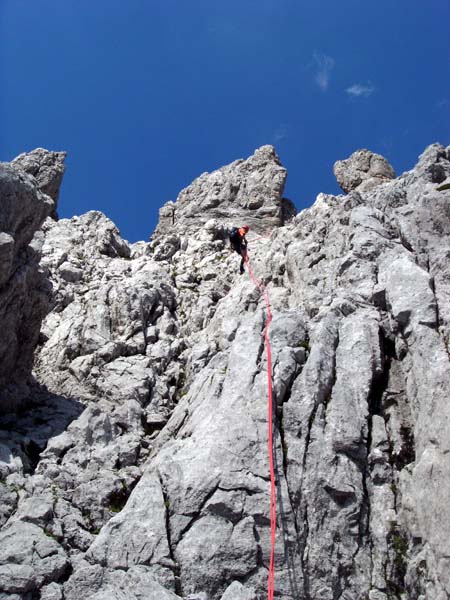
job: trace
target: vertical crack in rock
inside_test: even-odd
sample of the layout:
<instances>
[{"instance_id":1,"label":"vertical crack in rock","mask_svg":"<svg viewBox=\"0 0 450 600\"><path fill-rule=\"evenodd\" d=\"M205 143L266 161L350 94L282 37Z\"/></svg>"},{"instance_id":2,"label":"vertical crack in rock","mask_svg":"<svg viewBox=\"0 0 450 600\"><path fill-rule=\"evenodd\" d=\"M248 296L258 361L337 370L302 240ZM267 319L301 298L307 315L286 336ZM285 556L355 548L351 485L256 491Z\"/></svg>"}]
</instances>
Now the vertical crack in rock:
<instances>
[{"instance_id":1,"label":"vertical crack in rock","mask_svg":"<svg viewBox=\"0 0 450 600\"><path fill-rule=\"evenodd\" d=\"M380 425L384 422L383 431L387 424L388 416L385 412L387 395L390 381L391 363L395 356L395 343L385 335L384 329L380 326L379 333L379 344L381 359L381 368L378 373L374 373L369 400L367 451L368 460L365 467L363 481L364 496L367 506L367 527L365 532L369 544L370 560L371 585L383 590L387 583L387 574L388 554L380 555L379 541L373 534L372 528L378 529L373 522L379 519L379 505L378 490L382 490L384 486L388 485L391 492L393 487L393 475L391 465L384 460L381 451L388 452L389 460L391 455L389 449L389 436L386 431L388 447L384 447L380 438ZM395 494L392 507L395 511ZM374 433L375 420L377 428ZM388 538L386 542L389 547ZM387 515L382 515L384 519Z\"/></svg>"},{"instance_id":2,"label":"vertical crack in rock","mask_svg":"<svg viewBox=\"0 0 450 600\"><path fill-rule=\"evenodd\" d=\"M173 571L174 579L175 593L180 596L183 596L183 593L180 568L175 557L175 549L172 540L172 535L170 517L170 499L166 488L161 477L158 473L158 477L162 492L165 510L165 523L168 547L169 549L169 554L171 561L171 570Z\"/></svg>"},{"instance_id":3,"label":"vertical crack in rock","mask_svg":"<svg viewBox=\"0 0 450 600\"><path fill-rule=\"evenodd\" d=\"M319 361L319 363L313 362L312 370L320 366L321 372L317 381L306 378L303 382L301 376L298 381L311 386L311 390L304 390L308 394L312 394L313 401L307 417L306 430L303 434L305 440L301 458L303 476L296 494L299 499L298 506L293 502L296 514L296 523L301 519L301 529L297 528L298 542L298 547L303 578L302 587L305 600L312 600L315 594L314 579L314 566L311 562L310 536L311 532L309 499L304 497L304 492L306 475L309 469L308 463L311 459L315 463L315 454L310 457L310 448L314 427L317 426L321 431L326 426L325 415L336 381L336 352L339 345L339 333L336 321L330 321L331 328L325 326L324 333L327 346L325 351L316 341L311 350L309 360ZM326 352L327 361L322 361L321 352ZM317 423L318 419L322 419L323 423ZM308 369L308 361L304 368Z\"/></svg>"},{"instance_id":4,"label":"vertical crack in rock","mask_svg":"<svg viewBox=\"0 0 450 600\"><path fill-rule=\"evenodd\" d=\"M305 447L303 455L303 467L305 470L308 457L308 451L310 443L312 429L320 403L318 402L313 405L313 406L308 418L307 430L306 432Z\"/></svg>"},{"instance_id":5,"label":"vertical crack in rock","mask_svg":"<svg viewBox=\"0 0 450 600\"><path fill-rule=\"evenodd\" d=\"M145 355L147 348L148 344L147 329L147 320L143 303L143 299L141 297L139 302L140 308L140 317L143 336L144 340L144 345L143 352Z\"/></svg>"},{"instance_id":6,"label":"vertical crack in rock","mask_svg":"<svg viewBox=\"0 0 450 600\"><path fill-rule=\"evenodd\" d=\"M281 407L281 414L277 418L278 426L276 430L280 438L280 445L282 453L282 467L284 476L286 480L288 492L289 494L288 477L287 479L288 457L288 449L287 444L285 438L284 426L283 421L283 410ZM287 392L287 395L289 398L292 385ZM287 397L286 401L289 399Z\"/></svg>"},{"instance_id":7,"label":"vertical crack in rock","mask_svg":"<svg viewBox=\"0 0 450 600\"><path fill-rule=\"evenodd\" d=\"M406 562L406 558L408 551L408 542L407 537L399 524L392 522L390 530L387 537L387 541L390 552L390 558L388 571L388 575L386 579L387 591L395 598L402 599L406 590L405 579L407 567Z\"/></svg>"},{"instance_id":8,"label":"vertical crack in rock","mask_svg":"<svg viewBox=\"0 0 450 600\"><path fill-rule=\"evenodd\" d=\"M264 313L263 321L261 327L261 335L259 345L256 354L256 358L255 363L257 366L261 366L265 350L265 345L266 347L265 340L263 334L266 324L268 316ZM255 372L255 378L258 373L259 372ZM254 384L254 380L253 378L253 382Z\"/></svg>"},{"instance_id":9,"label":"vertical crack in rock","mask_svg":"<svg viewBox=\"0 0 450 600\"><path fill-rule=\"evenodd\" d=\"M369 454L371 447L372 421L373 415L383 416L383 398L388 386L391 363L391 359L395 354L395 347L392 341L385 336L383 329L379 328L379 344L381 359L381 368L379 372L375 372L373 378L368 402L369 412L368 452Z\"/></svg>"},{"instance_id":10,"label":"vertical crack in rock","mask_svg":"<svg viewBox=\"0 0 450 600\"><path fill-rule=\"evenodd\" d=\"M293 503L289 487L288 470L288 449L285 437L283 419L283 407L281 407L281 412L276 418L277 425L274 429L276 436L274 440L274 451L275 471L277 475L276 485L277 489L277 500L279 519L281 525L284 548L284 560L287 564L287 568L290 588L293 598L300 598L300 590L296 570L297 553L299 545L299 533L297 523L295 518L289 519L289 515L295 515L295 507ZM282 459L282 476L279 472L278 455L277 448L280 448ZM285 401L286 403L289 399L295 379L293 380L287 390ZM283 500L286 495L288 503L286 507ZM289 529L290 524L294 530L291 534ZM283 482L285 484L286 494L284 492ZM293 541L292 537L292 533L296 536ZM279 443L277 443L277 437L279 437Z\"/></svg>"},{"instance_id":11,"label":"vertical crack in rock","mask_svg":"<svg viewBox=\"0 0 450 600\"><path fill-rule=\"evenodd\" d=\"M307 541L309 538L309 531L308 508L306 504L305 504L303 516L303 521L304 525L303 532L303 540L301 540L300 553L302 569L303 579L303 591L305 600L312 600L310 593L311 592L310 575L307 561L305 555L307 545Z\"/></svg>"},{"instance_id":12,"label":"vertical crack in rock","mask_svg":"<svg viewBox=\"0 0 450 600\"><path fill-rule=\"evenodd\" d=\"M179 532L177 536L177 545L181 541L200 517L205 507L208 502L214 495L218 489L221 489L218 483L208 493L203 500L201 504L198 508L193 514L185 515L183 516L189 516L190 520ZM244 490L244 488L235 488L238 489ZM247 493L248 491L246 488L245 490Z\"/></svg>"}]
</instances>

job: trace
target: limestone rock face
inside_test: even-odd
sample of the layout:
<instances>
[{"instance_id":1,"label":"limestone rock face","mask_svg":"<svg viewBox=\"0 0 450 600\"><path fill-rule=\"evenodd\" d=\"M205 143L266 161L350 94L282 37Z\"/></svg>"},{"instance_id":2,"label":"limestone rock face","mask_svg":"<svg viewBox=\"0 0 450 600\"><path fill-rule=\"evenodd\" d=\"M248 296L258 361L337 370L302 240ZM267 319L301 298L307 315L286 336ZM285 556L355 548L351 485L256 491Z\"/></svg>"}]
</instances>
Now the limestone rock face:
<instances>
[{"instance_id":1,"label":"limestone rock face","mask_svg":"<svg viewBox=\"0 0 450 600\"><path fill-rule=\"evenodd\" d=\"M319 195L313 206L284 223L282 192L283 170L270 147L194 182L168 210L166 204L153 240L129 245L110 221L99 212L43 225L42 265L53 284L52 310L43 324L35 361L35 403L24 413L0 418L0 599L129 600L260 600L265 599L270 548L269 478L267 451L267 361L262 335L267 318L264 300L248 274L238 275L239 257L228 250L226 226L244 221L250 224L249 253L252 272L268 290L273 316L269 331L272 352L273 414L278 516L275 553L275 590L280 600L443 600L450 596L448 576L450 545L445 525L450 519L449 389L450 289L450 191L437 189L450 177L450 150L436 144L426 149L415 168L396 179L383 167L346 196ZM267 184L267 195L246 192ZM264 198L261 206L244 204L253 197Z\"/></svg>"},{"instance_id":2,"label":"limestone rock face","mask_svg":"<svg viewBox=\"0 0 450 600\"><path fill-rule=\"evenodd\" d=\"M333 170L339 184L343 191L347 193L357 189L361 192L370 190L378 185L394 178L395 174L394 170L385 158L378 154L370 152L369 150L363 149L353 153L348 159L336 162Z\"/></svg>"},{"instance_id":3,"label":"limestone rock face","mask_svg":"<svg viewBox=\"0 0 450 600\"><path fill-rule=\"evenodd\" d=\"M252 229L258 232L268 231L282 224L286 218L293 216L292 203L288 200L283 200L282 196L287 172L282 166L274 148L269 145L260 147L248 160L238 160L225 167L210 173L204 173L179 194L176 203L168 202L160 210L160 217L155 235L169 234L175 230L186 235L197 232L207 220L213 218L226 225L247 223Z\"/></svg>"},{"instance_id":4,"label":"limestone rock face","mask_svg":"<svg viewBox=\"0 0 450 600\"><path fill-rule=\"evenodd\" d=\"M65 170L64 162L66 157L66 152L52 152L41 148L37 148L31 152L22 154L15 158L10 164L16 168L32 175L36 179L39 189L54 201L54 208L51 215L53 219L57 219L57 204L59 196L59 192Z\"/></svg>"},{"instance_id":5,"label":"limestone rock face","mask_svg":"<svg viewBox=\"0 0 450 600\"><path fill-rule=\"evenodd\" d=\"M43 275L39 267L41 235L34 235L46 218L54 209L54 200L42 191L41 184L35 177L6 163L0 163L0 326L2 333L0 343L0 412L18 405L27 394L27 379L30 373L33 357L33 352L37 342L42 320L48 311L50 292L50 284ZM51 191L56 192L56 182ZM30 155L22 155L24 160Z\"/></svg>"}]
</instances>

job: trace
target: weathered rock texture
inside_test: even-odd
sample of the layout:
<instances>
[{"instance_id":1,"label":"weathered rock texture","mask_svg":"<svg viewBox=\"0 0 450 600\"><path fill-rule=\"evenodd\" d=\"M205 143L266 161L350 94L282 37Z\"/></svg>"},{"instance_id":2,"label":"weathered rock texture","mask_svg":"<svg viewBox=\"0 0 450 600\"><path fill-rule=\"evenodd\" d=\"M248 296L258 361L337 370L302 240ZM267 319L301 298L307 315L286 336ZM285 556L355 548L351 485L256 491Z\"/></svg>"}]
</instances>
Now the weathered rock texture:
<instances>
[{"instance_id":1,"label":"weathered rock texture","mask_svg":"<svg viewBox=\"0 0 450 600\"><path fill-rule=\"evenodd\" d=\"M272 145L261 146L248 160L238 160L212 173L204 173L179 194L176 203L168 202L160 210L159 222L156 231L156 235L169 234L175 230L185 235L189 233L196 234L201 226L209 219L216 218L226 224L233 219L238 222L247 222L252 229L259 232L270 231L276 226L280 226L296 213L295 208L289 200L282 198L286 174Z\"/></svg>"},{"instance_id":2,"label":"weathered rock texture","mask_svg":"<svg viewBox=\"0 0 450 600\"><path fill-rule=\"evenodd\" d=\"M395 173L393 169L386 159L380 155L364 149L354 152L348 159L341 161L337 161L334 166L334 173L340 186L344 192L348 193L356 189L359 191L367 191L395 177Z\"/></svg>"},{"instance_id":3,"label":"weathered rock texture","mask_svg":"<svg viewBox=\"0 0 450 600\"><path fill-rule=\"evenodd\" d=\"M450 596L448 531L450 486L450 359L450 191L436 188L450 177L450 150L436 144L426 149L415 168L396 179L385 160L370 154L368 170L352 158L341 163L339 177L350 194L337 197L320 194L313 206L284 223L282 193L285 174L272 147L262 147L254 156L200 178L180 195L178 203L162 208L160 223L150 243L127 244L107 218L97 212L44 225L43 263L53 284L53 309L44 322L35 364L35 403L25 414L5 416L0 424L0 599L193 600L260 600L265 597L270 542L267 443L266 359L261 335L266 319L264 303L248 276L238 274L239 258L227 249L226 226L244 222L267 235L249 245L253 271L268 287L274 317L270 327L276 407L274 414L277 479L276 597L282 600L444 600ZM366 181L355 182L354 169L370 173Z\"/></svg>"},{"instance_id":4,"label":"weathered rock texture","mask_svg":"<svg viewBox=\"0 0 450 600\"><path fill-rule=\"evenodd\" d=\"M10 164L0 162L0 328L2 333L0 344L0 412L6 407L16 406L27 393L26 381L31 370L34 349L37 342L42 320L47 315L50 296L50 286L39 267L40 248L42 235L32 238L47 216L54 212L57 193L62 176L62 155L41 150L22 155Z\"/></svg>"},{"instance_id":5,"label":"weathered rock texture","mask_svg":"<svg viewBox=\"0 0 450 600\"><path fill-rule=\"evenodd\" d=\"M37 182L39 188L42 192L51 197L54 202L54 208L51 215L53 219L57 219L57 205L60 188L65 170L64 162L66 157L66 152L51 152L41 148L37 148L31 152L22 154L15 158L11 163L16 169L21 170L32 175Z\"/></svg>"}]
</instances>

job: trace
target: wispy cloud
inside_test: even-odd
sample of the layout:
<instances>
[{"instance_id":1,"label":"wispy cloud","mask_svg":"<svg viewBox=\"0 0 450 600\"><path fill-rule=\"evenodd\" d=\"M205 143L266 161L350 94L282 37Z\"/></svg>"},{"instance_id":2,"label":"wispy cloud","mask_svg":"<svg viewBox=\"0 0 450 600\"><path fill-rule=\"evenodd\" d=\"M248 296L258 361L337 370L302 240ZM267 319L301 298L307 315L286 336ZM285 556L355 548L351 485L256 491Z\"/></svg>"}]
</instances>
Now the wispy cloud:
<instances>
[{"instance_id":1,"label":"wispy cloud","mask_svg":"<svg viewBox=\"0 0 450 600\"><path fill-rule=\"evenodd\" d=\"M274 143L278 143L284 140L289 137L289 129L288 125L284 124L281 124L275 131L273 135Z\"/></svg>"},{"instance_id":2,"label":"wispy cloud","mask_svg":"<svg viewBox=\"0 0 450 600\"><path fill-rule=\"evenodd\" d=\"M361 97L366 98L372 95L375 90L375 88L371 82L366 83L368 84L362 84L356 83L347 88L346 91L348 95L354 98L359 98Z\"/></svg>"},{"instance_id":3,"label":"wispy cloud","mask_svg":"<svg viewBox=\"0 0 450 600\"><path fill-rule=\"evenodd\" d=\"M319 87L322 91L326 91L328 89L331 72L334 66L335 62L333 58L324 54L319 53L315 52L313 56L315 64L316 71L315 76L315 81Z\"/></svg>"}]
</instances>

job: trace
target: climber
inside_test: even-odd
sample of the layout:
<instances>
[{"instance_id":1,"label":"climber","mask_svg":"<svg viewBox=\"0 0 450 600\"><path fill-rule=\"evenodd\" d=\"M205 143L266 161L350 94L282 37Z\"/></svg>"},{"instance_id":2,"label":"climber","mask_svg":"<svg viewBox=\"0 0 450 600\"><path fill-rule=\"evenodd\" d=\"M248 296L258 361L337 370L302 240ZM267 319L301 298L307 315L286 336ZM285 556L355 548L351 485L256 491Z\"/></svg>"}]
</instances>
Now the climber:
<instances>
[{"instance_id":1,"label":"climber","mask_svg":"<svg viewBox=\"0 0 450 600\"><path fill-rule=\"evenodd\" d=\"M230 229L229 234L230 246L230 250L237 252L241 257L240 270L240 274L244 274L244 265L247 254L247 241L245 236L249 230L249 225L245 225L238 228L234 227Z\"/></svg>"}]
</instances>

